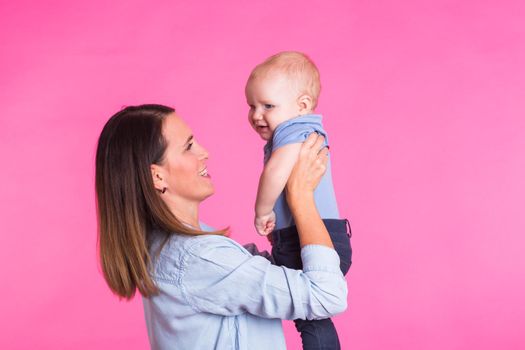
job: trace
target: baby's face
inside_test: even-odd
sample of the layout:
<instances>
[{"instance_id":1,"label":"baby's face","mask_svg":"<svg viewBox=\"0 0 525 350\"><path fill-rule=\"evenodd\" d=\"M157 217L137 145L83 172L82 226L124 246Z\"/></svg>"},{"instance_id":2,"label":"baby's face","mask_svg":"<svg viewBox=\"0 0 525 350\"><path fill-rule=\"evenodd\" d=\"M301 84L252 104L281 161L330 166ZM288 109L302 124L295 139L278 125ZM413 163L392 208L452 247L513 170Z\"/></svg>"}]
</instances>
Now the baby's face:
<instances>
[{"instance_id":1,"label":"baby's face","mask_svg":"<svg viewBox=\"0 0 525 350\"><path fill-rule=\"evenodd\" d=\"M298 94L287 77L276 75L271 76L254 78L248 81L245 91L247 102L250 108L248 115L249 122L256 132L265 140L270 140L276 127L283 122L295 117L301 114L300 104L298 102Z\"/></svg>"}]
</instances>

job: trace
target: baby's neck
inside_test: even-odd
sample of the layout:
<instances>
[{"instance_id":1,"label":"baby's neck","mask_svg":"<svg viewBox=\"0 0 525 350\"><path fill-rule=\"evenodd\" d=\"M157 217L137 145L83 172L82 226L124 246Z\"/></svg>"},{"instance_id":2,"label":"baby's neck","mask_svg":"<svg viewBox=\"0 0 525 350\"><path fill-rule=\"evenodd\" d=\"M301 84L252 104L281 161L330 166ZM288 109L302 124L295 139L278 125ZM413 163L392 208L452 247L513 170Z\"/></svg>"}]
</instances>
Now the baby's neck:
<instances>
[{"instance_id":1,"label":"baby's neck","mask_svg":"<svg viewBox=\"0 0 525 350\"><path fill-rule=\"evenodd\" d=\"M283 121L276 126L278 126L291 120L310 115L315 114L315 111L309 111L303 114L297 115L289 118Z\"/></svg>"}]
</instances>

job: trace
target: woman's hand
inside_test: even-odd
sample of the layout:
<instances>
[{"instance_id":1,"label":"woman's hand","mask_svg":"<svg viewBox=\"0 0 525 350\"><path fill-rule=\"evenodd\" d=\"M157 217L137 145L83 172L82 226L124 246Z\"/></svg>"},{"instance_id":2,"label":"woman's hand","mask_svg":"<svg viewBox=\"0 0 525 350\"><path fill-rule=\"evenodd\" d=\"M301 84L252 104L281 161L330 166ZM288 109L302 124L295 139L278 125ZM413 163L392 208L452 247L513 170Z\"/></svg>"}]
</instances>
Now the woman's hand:
<instances>
[{"instance_id":1,"label":"woman's hand","mask_svg":"<svg viewBox=\"0 0 525 350\"><path fill-rule=\"evenodd\" d=\"M300 151L298 159L291 173L286 186L286 198L291 209L299 203L312 197L313 193L319 182L325 172L328 159L328 147L323 147L324 141L324 137L316 133L311 133L303 144Z\"/></svg>"}]
</instances>

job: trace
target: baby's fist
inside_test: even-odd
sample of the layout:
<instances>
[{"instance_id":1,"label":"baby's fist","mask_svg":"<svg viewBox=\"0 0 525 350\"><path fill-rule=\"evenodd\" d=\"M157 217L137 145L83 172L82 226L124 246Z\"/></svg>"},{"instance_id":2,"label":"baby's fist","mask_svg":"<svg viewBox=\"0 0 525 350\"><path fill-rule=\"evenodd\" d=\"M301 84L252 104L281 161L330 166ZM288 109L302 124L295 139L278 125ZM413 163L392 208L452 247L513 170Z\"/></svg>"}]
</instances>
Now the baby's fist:
<instances>
[{"instance_id":1,"label":"baby's fist","mask_svg":"<svg viewBox=\"0 0 525 350\"><path fill-rule=\"evenodd\" d=\"M271 233L274 229L275 227L275 223L276 219L275 214L272 210L269 214L258 216L256 216L254 221L255 225L255 227L259 235L266 236Z\"/></svg>"}]
</instances>

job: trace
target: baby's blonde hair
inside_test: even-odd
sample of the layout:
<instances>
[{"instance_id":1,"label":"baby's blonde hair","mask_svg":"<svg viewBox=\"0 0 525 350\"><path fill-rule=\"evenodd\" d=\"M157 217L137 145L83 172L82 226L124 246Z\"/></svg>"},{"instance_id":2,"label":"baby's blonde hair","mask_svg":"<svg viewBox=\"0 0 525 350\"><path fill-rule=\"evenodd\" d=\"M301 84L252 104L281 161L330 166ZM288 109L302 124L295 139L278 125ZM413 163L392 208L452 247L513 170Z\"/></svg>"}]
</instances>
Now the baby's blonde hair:
<instances>
[{"instance_id":1,"label":"baby's blonde hair","mask_svg":"<svg viewBox=\"0 0 525 350\"><path fill-rule=\"evenodd\" d=\"M292 51L285 51L276 54L268 58L253 69L248 79L248 82L254 79L266 77L276 73L285 75L294 85L297 89L299 94L308 94L312 99L313 104L312 109L316 108L321 88L319 71L313 61L306 55L300 52Z\"/></svg>"}]
</instances>

